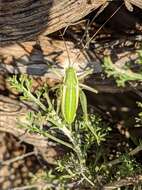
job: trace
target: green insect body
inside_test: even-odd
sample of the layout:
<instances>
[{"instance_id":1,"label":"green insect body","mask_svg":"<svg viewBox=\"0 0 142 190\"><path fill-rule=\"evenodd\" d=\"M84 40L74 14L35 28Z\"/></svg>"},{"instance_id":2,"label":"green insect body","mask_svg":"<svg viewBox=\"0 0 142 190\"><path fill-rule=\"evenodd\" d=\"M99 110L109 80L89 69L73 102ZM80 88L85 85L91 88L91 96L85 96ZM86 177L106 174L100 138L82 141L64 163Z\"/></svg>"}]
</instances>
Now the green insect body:
<instances>
[{"instance_id":1,"label":"green insect body","mask_svg":"<svg viewBox=\"0 0 142 190\"><path fill-rule=\"evenodd\" d=\"M74 120L76 115L77 107L78 109L79 93L79 83L77 75L75 69L72 67L68 67L70 68L67 68L64 79L62 88L62 92L61 107L63 116L65 120L68 124L71 124Z\"/></svg>"},{"instance_id":2,"label":"green insect body","mask_svg":"<svg viewBox=\"0 0 142 190\"><path fill-rule=\"evenodd\" d=\"M75 118L78 106L79 98L80 98L82 108L85 115L87 114L87 103L85 95L82 90L82 88L90 91L94 93L97 93L97 91L93 88L85 85L81 83L79 83L79 78L77 75L76 70L71 66L69 66L66 70L65 75L63 80L63 84L61 87L61 110L63 117L68 124L72 124ZM92 72L91 70L85 72L83 78ZM82 76L80 77L81 79L82 77Z\"/></svg>"}]
</instances>

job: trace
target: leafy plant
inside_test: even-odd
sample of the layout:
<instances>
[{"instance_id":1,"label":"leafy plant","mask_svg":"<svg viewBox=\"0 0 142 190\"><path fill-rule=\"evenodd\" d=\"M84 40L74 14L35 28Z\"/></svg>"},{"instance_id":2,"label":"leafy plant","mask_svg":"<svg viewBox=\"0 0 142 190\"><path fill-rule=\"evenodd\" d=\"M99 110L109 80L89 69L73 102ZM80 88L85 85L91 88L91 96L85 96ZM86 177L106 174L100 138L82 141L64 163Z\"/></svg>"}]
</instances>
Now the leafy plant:
<instances>
[{"instance_id":1,"label":"leafy plant","mask_svg":"<svg viewBox=\"0 0 142 190\"><path fill-rule=\"evenodd\" d=\"M111 58L108 56L104 58L104 69L108 77L114 77L114 79L115 79L118 86L120 87L124 87L126 82L137 81L142 81L142 72L140 73L133 72L133 71L128 68L123 68L119 67L112 63ZM139 61L141 60L140 58Z\"/></svg>"},{"instance_id":2,"label":"leafy plant","mask_svg":"<svg viewBox=\"0 0 142 190\"><path fill-rule=\"evenodd\" d=\"M67 123L59 110L58 100L59 98L58 93L55 93L54 96L49 95L51 90L48 86L44 86L39 90L37 90L33 95L32 90L32 79L25 75L19 77L19 78L15 76L9 79L11 86L21 93L22 100L30 101L37 105L39 111L31 112L27 113L25 120L19 121L19 126L27 129L31 133L36 133L46 137L49 141L53 141L67 147L71 150L62 159L57 160L55 168L48 171L43 172L39 179L43 182L46 188L53 189L68 189L84 187L88 187L94 189L100 188L103 184L109 182L117 177L118 175L117 171L120 171L119 176L121 177L129 175L135 168L133 165L133 158L127 159L122 160L122 156L119 158L122 165L116 163L111 168L109 164L106 153L103 148L104 144L108 137L111 129L101 118L93 113L91 115L88 109L86 97L82 94L84 101L81 101L83 113L78 112L74 121L71 125ZM95 151L91 157L89 156L92 149ZM112 178L112 168L116 172ZM33 181L37 179L37 175L33 179Z\"/></svg>"},{"instance_id":3,"label":"leafy plant","mask_svg":"<svg viewBox=\"0 0 142 190\"><path fill-rule=\"evenodd\" d=\"M91 179L91 176L89 170L86 165L87 151L94 142L98 142L98 147L100 143L105 140L105 137L110 128L106 127L106 129L100 127L103 125L100 118L92 115L91 115L89 120L86 120L90 123L87 123L79 114L79 120L76 120L72 126L64 121L61 114L57 113L54 108L55 107L51 100L49 96L48 91L45 85L40 93L35 92L35 96L31 92L32 80L26 76L21 76L19 79L15 77L9 79L11 86L18 90L18 91L23 93L22 99L32 101L40 107L41 111L36 113L33 112L27 113L26 120L25 124L19 120L19 126L26 128L30 132L39 134L70 148L74 151L74 154L70 155L72 158L71 160L75 162L73 165L74 167L74 177L80 181L86 181L92 185L94 185ZM68 141L65 141L57 137L56 138L58 129L64 135L68 138ZM50 122L50 130L43 130L42 125L48 125ZM45 100L47 100L47 106L44 105ZM68 169L66 167L66 172L70 173ZM88 128L88 124L92 129ZM60 166L62 165L58 164ZM65 170L65 165L64 168Z\"/></svg>"}]
</instances>

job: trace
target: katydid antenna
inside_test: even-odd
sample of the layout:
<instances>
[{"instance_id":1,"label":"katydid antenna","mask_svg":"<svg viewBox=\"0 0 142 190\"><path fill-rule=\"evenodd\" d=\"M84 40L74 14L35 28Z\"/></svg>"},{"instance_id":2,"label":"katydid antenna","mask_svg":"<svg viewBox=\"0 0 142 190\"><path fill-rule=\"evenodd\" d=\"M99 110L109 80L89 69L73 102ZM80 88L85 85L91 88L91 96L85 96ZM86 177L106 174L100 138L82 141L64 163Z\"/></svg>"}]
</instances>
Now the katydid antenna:
<instances>
[{"instance_id":1,"label":"katydid antenna","mask_svg":"<svg viewBox=\"0 0 142 190\"><path fill-rule=\"evenodd\" d=\"M121 8L124 4L124 1L114 12L101 26L99 28L93 35L86 43L82 50L83 50L88 46L91 41L91 39L92 41L99 32L110 20ZM76 60L79 58L80 54L79 52L78 55L76 57L73 63L73 65L75 61L76 63ZM96 19L96 14L95 17ZM94 22L94 17L93 20Z\"/></svg>"}]
</instances>

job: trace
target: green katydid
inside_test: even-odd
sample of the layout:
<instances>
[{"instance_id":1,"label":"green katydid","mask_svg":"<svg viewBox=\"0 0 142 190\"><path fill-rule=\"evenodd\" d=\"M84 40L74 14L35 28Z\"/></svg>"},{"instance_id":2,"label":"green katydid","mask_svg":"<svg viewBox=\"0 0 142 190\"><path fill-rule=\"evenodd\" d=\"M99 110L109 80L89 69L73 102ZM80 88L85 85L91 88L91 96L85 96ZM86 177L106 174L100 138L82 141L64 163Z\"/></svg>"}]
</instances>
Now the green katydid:
<instances>
[{"instance_id":1,"label":"green katydid","mask_svg":"<svg viewBox=\"0 0 142 190\"><path fill-rule=\"evenodd\" d=\"M71 124L74 120L76 115L77 107L78 109L79 98L80 96L80 100L82 99L82 103L84 99L86 98L81 98L85 96L85 93L82 97L81 94L81 92L82 88L96 93L98 92L94 89L90 87L83 84L80 84L79 79L79 78L77 75L76 69L73 66L73 64L71 64L68 51L66 44L66 43L64 40L65 44L69 62L69 67L66 69L65 74L63 79L63 83L61 87L61 108L62 114L65 120L68 124ZM88 46L91 40L95 38L96 35L103 27L112 17L114 15L118 12L122 5L117 8L117 9L100 27L95 33L88 41L83 48L84 49ZM106 3L94 18L96 18L99 13L108 5ZM85 75L83 76L86 76L92 73L91 69L90 71L85 72ZM79 57L80 53L79 55L78 53L75 60ZM58 76L60 74L56 72L55 72ZM63 39L63 35L61 33L62 37ZM86 113L87 109L84 113L84 114ZM82 105L86 103L81 104ZM82 76L81 78L83 78Z\"/></svg>"},{"instance_id":2,"label":"green katydid","mask_svg":"<svg viewBox=\"0 0 142 190\"><path fill-rule=\"evenodd\" d=\"M92 71L91 69L85 72L82 76L78 77L77 74L76 70L73 66L73 64L71 64L68 51L67 49L66 42L65 44L68 56L69 62L69 67L65 70L65 74L63 80L63 84L62 84L60 89L61 97L61 111L64 119L68 124L72 124L75 118L79 102L80 95L80 91L81 93L82 89L85 89L91 91L95 93L97 93L97 91L93 88L85 85L79 82L79 80L92 73ZM60 74L56 72L54 72L57 74Z\"/></svg>"},{"instance_id":3,"label":"green katydid","mask_svg":"<svg viewBox=\"0 0 142 190\"><path fill-rule=\"evenodd\" d=\"M68 51L66 44L66 43L64 40L69 62L69 67L66 69L65 74L63 81L63 83L61 89L61 96L62 94L61 101L61 108L62 114L66 122L69 124L73 123L74 119L75 119L76 113L78 106L79 98L80 96L81 103L82 101L81 105L85 104L84 102L83 104L85 93L82 97L81 94L82 88L91 91L95 93L97 93L97 91L95 89L80 83L79 80L79 76L78 78L76 70L73 66L73 64L71 64ZM106 23L110 20L112 16L118 12L121 7L121 5L104 23L97 31L89 40L86 44L83 49L85 49L90 42L96 35ZM85 72L85 75L83 76L86 76L92 73L91 69L90 71ZM78 54L76 58L80 57L79 56L79 54ZM84 114L87 113L87 109L84 113ZM83 78L82 76L81 78ZM87 104L87 102L85 103ZM63 39L63 36L62 37Z\"/></svg>"},{"instance_id":4,"label":"green katydid","mask_svg":"<svg viewBox=\"0 0 142 190\"><path fill-rule=\"evenodd\" d=\"M62 113L65 120L68 124L71 124L74 120L76 115L76 111L77 111L80 94L80 93L82 89L80 88L83 88L87 90L89 90L95 93L97 92L96 90L90 87L83 84L79 83L79 79L77 75L76 70L72 67L74 66L70 66L66 69L65 76L63 82L62 89L61 106ZM86 73L87 76L90 73ZM89 72L91 72L90 70Z\"/></svg>"}]
</instances>

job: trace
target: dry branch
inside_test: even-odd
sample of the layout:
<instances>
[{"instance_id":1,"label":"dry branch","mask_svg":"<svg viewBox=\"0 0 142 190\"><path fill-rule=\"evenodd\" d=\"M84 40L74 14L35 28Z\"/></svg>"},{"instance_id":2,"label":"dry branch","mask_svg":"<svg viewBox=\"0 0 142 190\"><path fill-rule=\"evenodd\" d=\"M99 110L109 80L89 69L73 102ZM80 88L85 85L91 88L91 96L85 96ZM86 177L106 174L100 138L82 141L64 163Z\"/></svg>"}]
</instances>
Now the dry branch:
<instances>
[{"instance_id":1,"label":"dry branch","mask_svg":"<svg viewBox=\"0 0 142 190\"><path fill-rule=\"evenodd\" d=\"M137 175L133 177L128 177L124 179L121 179L117 181L111 183L107 185L102 188L104 190L115 190L116 189L124 186L124 187L132 185L136 185L142 182L142 175Z\"/></svg>"}]
</instances>

